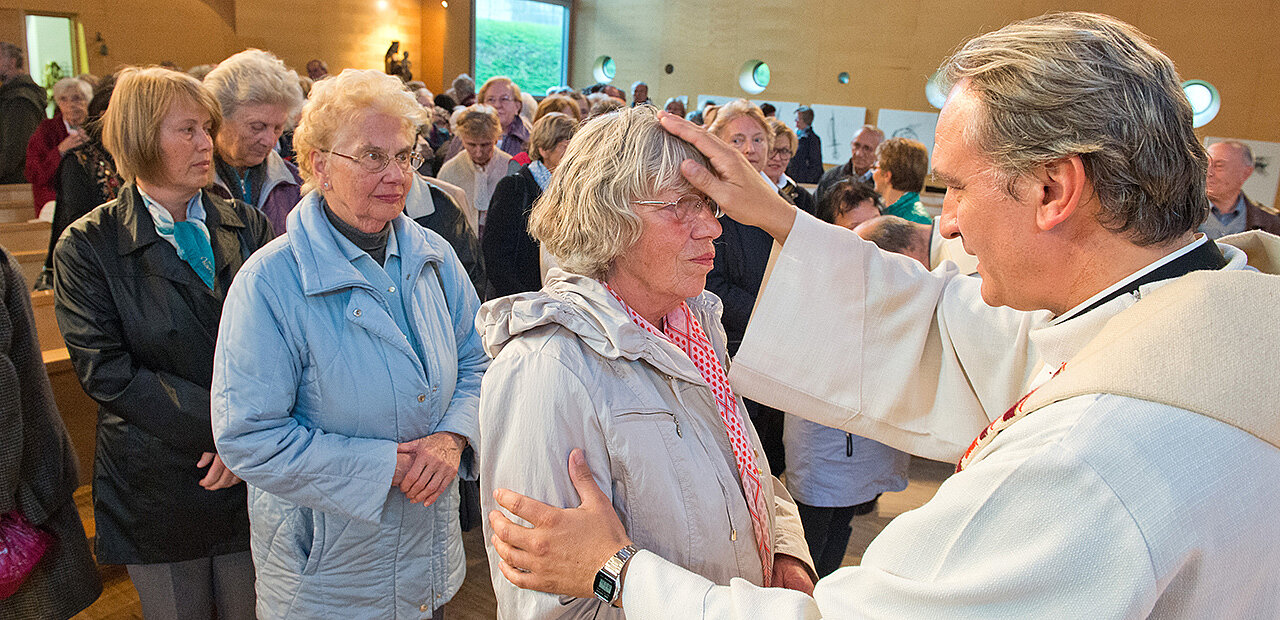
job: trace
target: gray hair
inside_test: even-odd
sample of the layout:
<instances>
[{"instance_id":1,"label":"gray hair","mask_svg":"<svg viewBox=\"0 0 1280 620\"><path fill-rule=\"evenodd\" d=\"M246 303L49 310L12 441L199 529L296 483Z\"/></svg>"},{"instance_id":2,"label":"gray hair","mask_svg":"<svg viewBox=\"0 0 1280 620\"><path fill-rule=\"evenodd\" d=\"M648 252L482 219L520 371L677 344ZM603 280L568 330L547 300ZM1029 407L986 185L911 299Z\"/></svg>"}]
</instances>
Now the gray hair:
<instances>
[{"instance_id":1,"label":"gray hair","mask_svg":"<svg viewBox=\"0 0 1280 620\"><path fill-rule=\"evenodd\" d=\"M271 53L256 49L249 49L230 56L205 76L203 84L219 102L225 117L233 117L240 106L258 104L284 105L291 119L300 109L304 101L297 74Z\"/></svg>"},{"instance_id":2,"label":"gray hair","mask_svg":"<svg viewBox=\"0 0 1280 620\"><path fill-rule=\"evenodd\" d=\"M17 65L20 67L25 63L25 56L22 48L12 43L4 41L0 41L0 56L4 56L15 60Z\"/></svg>"},{"instance_id":3,"label":"gray hair","mask_svg":"<svg viewBox=\"0 0 1280 620\"><path fill-rule=\"evenodd\" d=\"M681 163L688 158L707 167L707 159L692 145L662 129L658 121L656 107L644 105L631 108L623 108L588 121L571 141L566 154L554 173L546 190L536 202L530 215L529 230L547 251L558 258L561 267L567 271L595 278L605 277L616 259L637 242L642 232L642 223L631 202L652 198L665 191L691 191L691 186L678 171Z\"/></svg>"},{"instance_id":4,"label":"gray hair","mask_svg":"<svg viewBox=\"0 0 1280 620\"><path fill-rule=\"evenodd\" d=\"M966 131L1005 179L1007 194L1015 196L1015 183L1041 165L1078 154L1102 206L1097 220L1103 227L1141 246L1163 244L1195 230L1209 212L1205 186L1207 155L1192 131L1192 110L1181 89L1179 77L1172 62L1132 26L1109 16L1087 13L1054 13L1013 24L973 39L942 65L944 89L960 83L982 101L980 120Z\"/></svg>"},{"instance_id":5,"label":"gray hair","mask_svg":"<svg viewBox=\"0 0 1280 620\"><path fill-rule=\"evenodd\" d=\"M1235 148L1240 155L1243 162L1251 168L1254 166L1255 162L1251 147L1247 144L1238 140L1229 139L1220 141L1214 144L1224 144Z\"/></svg>"},{"instance_id":6,"label":"gray hair","mask_svg":"<svg viewBox=\"0 0 1280 620\"><path fill-rule=\"evenodd\" d=\"M93 92L92 87L86 82L78 78L62 78L53 85L52 93L55 100L71 91L79 91L84 97L86 102L92 99Z\"/></svg>"}]
</instances>

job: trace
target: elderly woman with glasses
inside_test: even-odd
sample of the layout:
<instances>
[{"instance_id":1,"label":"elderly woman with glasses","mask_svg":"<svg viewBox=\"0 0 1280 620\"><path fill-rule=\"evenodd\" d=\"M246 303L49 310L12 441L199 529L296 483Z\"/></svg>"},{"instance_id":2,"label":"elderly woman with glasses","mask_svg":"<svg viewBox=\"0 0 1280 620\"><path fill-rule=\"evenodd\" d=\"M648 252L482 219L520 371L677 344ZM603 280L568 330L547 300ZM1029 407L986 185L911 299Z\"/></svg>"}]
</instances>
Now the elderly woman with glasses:
<instances>
[{"instance_id":1,"label":"elderly woman with glasses","mask_svg":"<svg viewBox=\"0 0 1280 620\"><path fill-rule=\"evenodd\" d=\"M577 134L530 217L531 232L560 262L543 291L513 295L486 303L477 321L493 363L483 383L480 418L486 448L481 454L482 499L487 510L494 510L493 488L508 488L556 506L576 506L579 500L563 465L573 448L582 448L590 468L607 476L602 481L631 538L662 549L667 558L722 585L737 577L757 584L805 588L811 584L810 562L794 504L770 471L743 405L724 379L727 359L718 298L702 289L715 253L712 241L720 232L719 207L691 188L678 171L682 160L706 161L692 146L660 129L654 107L626 108L591 121ZM569 600L515 588L501 573L520 569L502 564L496 548L487 548L501 618L623 617L607 587L600 588L600 599Z\"/></svg>"},{"instance_id":2,"label":"elderly woman with glasses","mask_svg":"<svg viewBox=\"0 0 1280 620\"><path fill-rule=\"evenodd\" d=\"M259 209L268 217L277 235L285 233L287 215L300 200L302 181L295 166L284 159L275 150L280 137L304 102L297 74L271 53L251 48L235 54L218 64L203 80L203 85L220 103L225 119L215 139L215 183L210 189L225 197L239 199Z\"/></svg>"},{"instance_id":3,"label":"elderly woman with glasses","mask_svg":"<svg viewBox=\"0 0 1280 620\"><path fill-rule=\"evenodd\" d=\"M736 355L758 295L773 242L773 238L760 228L743 224L730 217L722 219L724 232L716 242L715 266L707 278L707 289L719 296L724 305L722 322L728 338L729 355ZM777 188L777 183L769 177L766 170L774 143L773 132L760 109L746 99L738 99L719 107L707 130L741 153L760 174ZM766 457L774 470L780 472L785 469L785 449L782 440L784 415L781 411L747 400L748 412L761 436Z\"/></svg>"},{"instance_id":4,"label":"elderly woman with glasses","mask_svg":"<svg viewBox=\"0 0 1280 620\"><path fill-rule=\"evenodd\" d=\"M213 376L213 433L226 464L249 484L249 515L258 580L258 617L437 618L462 583L465 567L459 524L458 475L469 476L478 435L476 415L480 380L487 363L473 324L479 301L465 271L447 242L402 214L418 155L413 151L415 130L426 114L398 79L379 72L348 70L315 84L295 136L303 178L314 188L289 215L288 232L246 262L225 306Z\"/></svg>"},{"instance_id":5,"label":"elderly woman with glasses","mask_svg":"<svg viewBox=\"0 0 1280 620\"><path fill-rule=\"evenodd\" d=\"M42 121L28 142L25 163L25 176L32 186L33 199L37 216L52 222L52 204L56 198L57 173L62 157L68 152L86 142L88 138L83 126L88 116L88 105L92 96L92 86L79 78L62 78L53 85L52 92L57 108L53 118Z\"/></svg>"},{"instance_id":6,"label":"elderly woman with glasses","mask_svg":"<svg viewBox=\"0 0 1280 620\"><path fill-rule=\"evenodd\" d=\"M765 175L778 190L781 195L791 203L808 213L814 213L816 208L814 199L808 191L798 185L786 173L788 166L798 147L798 139L796 133L784 123L773 117L767 117L766 122L772 137L772 144L763 171Z\"/></svg>"}]
</instances>

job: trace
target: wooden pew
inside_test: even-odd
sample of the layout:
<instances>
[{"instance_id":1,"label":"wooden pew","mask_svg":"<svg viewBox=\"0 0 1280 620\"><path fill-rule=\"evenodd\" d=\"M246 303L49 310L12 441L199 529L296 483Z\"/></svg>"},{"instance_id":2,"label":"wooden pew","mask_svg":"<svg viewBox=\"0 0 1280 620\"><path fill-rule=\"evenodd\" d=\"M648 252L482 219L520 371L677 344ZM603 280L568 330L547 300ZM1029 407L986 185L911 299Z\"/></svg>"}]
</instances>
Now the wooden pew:
<instances>
[{"instance_id":1,"label":"wooden pew","mask_svg":"<svg viewBox=\"0 0 1280 620\"><path fill-rule=\"evenodd\" d=\"M41 351L49 351L65 347L54 313L54 304L53 291L37 291L31 293L32 306L34 315L34 320Z\"/></svg>"},{"instance_id":2,"label":"wooden pew","mask_svg":"<svg viewBox=\"0 0 1280 620\"><path fill-rule=\"evenodd\" d=\"M12 252L25 251L47 251L51 229L51 223L42 221L0 223L0 245Z\"/></svg>"},{"instance_id":3,"label":"wooden pew","mask_svg":"<svg viewBox=\"0 0 1280 620\"><path fill-rule=\"evenodd\" d=\"M43 358L54 396L56 404L67 428L78 459L80 484L89 484L92 478L93 458L96 444L97 404L83 390L72 366L66 348L43 351Z\"/></svg>"},{"instance_id":4,"label":"wooden pew","mask_svg":"<svg viewBox=\"0 0 1280 620\"><path fill-rule=\"evenodd\" d=\"M35 212L30 184L2 184L0 188L0 222L25 222L35 217Z\"/></svg>"},{"instance_id":5,"label":"wooden pew","mask_svg":"<svg viewBox=\"0 0 1280 620\"><path fill-rule=\"evenodd\" d=\"M57 407L67 428L77 455L80 484L87 484L91 482L93 459L96 443L97 405L83 390L76 375L56 321L52 291L40 291L31 293L34 322L46 370Z\"/></svg>"}]
</instances>

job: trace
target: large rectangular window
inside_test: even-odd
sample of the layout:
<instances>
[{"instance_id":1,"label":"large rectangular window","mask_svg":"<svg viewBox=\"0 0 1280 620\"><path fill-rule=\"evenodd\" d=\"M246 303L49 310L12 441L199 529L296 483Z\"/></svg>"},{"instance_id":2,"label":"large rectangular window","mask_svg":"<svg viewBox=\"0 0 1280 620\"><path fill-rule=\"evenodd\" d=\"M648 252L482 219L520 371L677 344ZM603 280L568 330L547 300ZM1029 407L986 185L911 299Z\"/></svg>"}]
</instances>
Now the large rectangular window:
<instances>
[{"instance_id":1,"label":"large rectangular window","mask_svg":"<svg viewBox=\"0 0 1280 620\"><path fill-rule=\"evenodd\" d=\"M475 44L474 75L478 85L495 75L506 75L524 90L539 96L550 87L565 84L567 80L569 17L569 0L476 0L473 5L475 10Z\"/></svg>"}]
</instances>

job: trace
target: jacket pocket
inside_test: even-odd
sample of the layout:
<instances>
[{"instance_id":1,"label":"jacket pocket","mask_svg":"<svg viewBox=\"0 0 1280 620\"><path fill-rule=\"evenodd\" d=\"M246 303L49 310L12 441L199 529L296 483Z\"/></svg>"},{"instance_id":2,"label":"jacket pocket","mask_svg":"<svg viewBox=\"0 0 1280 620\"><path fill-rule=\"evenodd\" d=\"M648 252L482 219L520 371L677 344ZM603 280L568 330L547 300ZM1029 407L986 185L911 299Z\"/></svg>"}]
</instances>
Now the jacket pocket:
<instances>
[{"instance_id":1,"label":"jacket pocket","mask_svg":"<svg viewBox=\"0 0 1280 620\"><path fill-rule=\"evenodd\" d=\"M678 414L663 408L656 408L652 409L635 409L618 412L613 415L619 424L635 421L656 424L662 427L669 426L671 431L675 433L677 438L683 438L684 431Z\"/></svg>"},{"instance_id":2,"label":"jacket pocket","mask_svg":"<svg viewBox=\"0 0 1280 620\"><path fill-rule=\"evenodd\" d=\"M323 514L306 507L295 506L285 514L271 544L270 555L275 557L287 570L304 575L314 574L318 568L324 544L323 530L324 526Z\"/></svg>"}]
</instances>

